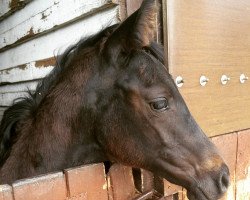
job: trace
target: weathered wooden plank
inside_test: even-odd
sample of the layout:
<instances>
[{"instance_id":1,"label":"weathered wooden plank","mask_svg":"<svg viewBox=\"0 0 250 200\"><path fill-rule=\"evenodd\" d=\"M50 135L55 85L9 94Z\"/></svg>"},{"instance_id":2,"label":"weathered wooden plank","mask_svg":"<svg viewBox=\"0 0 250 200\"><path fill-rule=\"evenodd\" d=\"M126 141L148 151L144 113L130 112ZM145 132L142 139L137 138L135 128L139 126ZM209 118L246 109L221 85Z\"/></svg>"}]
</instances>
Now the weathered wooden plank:
<instances>
[{"instance_id":1,"label":"weathered wooden plank","mask_svg":"<svg viewBox=\"0 0 250 200\"><path fill-rule=\"evenodd\" d=\"M3 115L1 113L2 113L8 108L6 107L0 107L0 111L0 115Z\"/></svg>"},{"instance_id":2,"label":"weathered wooden plank","mask_svg":"<svg viewBox=\"0 0 250 200\"><path fill-rule=\"evenodd\" d=\"M109 199L115 199L113 200L120 199L118 200L134 199L132 198L136 196L136 189L135 189L133 177L132 172L132 168L118 164L113 164L115 165L112 165L109 171L108 176L109 177L111 194L114 195Z\"/></svg>"},{"instance_id":3,"label":"weathered wooden plank","mask_svg":"<svg viewBox=\"0 0 250 200\"><path fill-rule=\"evenodd\" d=\"M15 26L12 25L12 21L16 19L12 18L10 20L6 19L5 25L9 27L4 32L0 34L0 49L8 46L14 44L28 40L38 35L46 32L51 31L67 24L71 23L99 10L104 9L108 7L113 6L112 0L94 0L90 1L82 0L76 0L72 1L64 0L59 0L61 1L54 0L52 5L46 9L41 12L39 12ZM44 2L43 0L38 0L33 3L34 9Z\"/></svg>"},{"instance_id":4,"label":"weathered wooden plank","mask_svg":"<svg viewBox=\"0 0 250 200\"><path fill-rule=\"evenodd\" d=\"M228 134L220 136L219 136L212 138L212 142L215 144L226 163L229 168L230 176L230 184L228 189L226 193L220 200L234 200L235 198L235 188L236 190L235 181L236 170L237 154L238 142L237 133L230 133L232 134Z\"/></svg>"},{"instance_id":5,"label":"weathered wooden plank","mask_svg":"<svg viewBox=\"0 0 250 200\"><path fill-rule=\"evenodd\" d=\"M3 20L1 21L0 30L0 34L1 34L16 26L24 21L26 21L32 16L36 15L36 14L45 10L53 5L54 5L55 0L48 0L44 1L38 5L37 5L36 1L31 0L33 1L31 2L25 6L25 9L18 10L18 12L16 12L12 15L9 16L8 19ZM7 23L9 22L10 20L12 24Z\"/></svg>"},{"instance_id":6,"label":"weathered wooden plank","mask_svg":"<svg viewBox=\"0 0 250 200\"><path fill-rule=\"evenodd\" d=\"M25 5L31 1L33 0L0 0L0 20L2 20L16 11L23 8Z\"/></svg>"},{"instance_id":7,"label":"weathered wooden plank","mask_svg":"<svg viewBox=\"0 0 250 200\"><path fill-rule=\"evenodd\" d=\"M28 95L27 92L19 92L15 93L0 93L0 106L11 106L15 100L19 101L17 99L21 97L26 97Z\"/></svg>"},{"instance_id":8,"label":"weathered wooden plank","mask_svg":"<svg viewBox=\"0 0 250 200\"><path fill-rule=\"evenodd\" d=\"M0 84L13 83L27 81L33 80L40 79L47 75L54 67L55 63L55 59L53 58L48 58L50 59L46 59L28 63L12 68L3 70L0 70Z\"/></svg>"},{"instance_id":9,"label":"weathered wooden plank","mask_svg":"<svg viewBox=\"0 0 250 200\"><path fill-rule=\"evenodd\" d=\"M236 199L239 200L249 200L250 198L250 147L249 143L250 139L250 129L244 131L240 131L238 134L238 148L237 157L236 176Z\"/></svg>"},{"instance_id":10,"label":"weathered wooden plank","mask_svg":"<svg viewBox=\"0 0 250 200\"><path fill-rule=\"evenodd\" d=\"M25 97L28 96L27 90L33 91L35 90L37 85L38 81L31 81L33 82L28 82L24 83L14 84L2 86L0 88L0 106L11 106L16 99L21 97ZM1 108L0 110L1 112Z\"/></svg>"},{"instance_id":11,"label":"weathered wooden plank","mask_svg":"<svg viewBox=\"0 0 250 200\"><path fill-rule=\"evenodd\" d=\"M86 200L94 200L99 199L106 200L108 199L107 186L105 171L104 166L103 164L94 164L92 165L88 165L76 168L73 168L65 170L65 174L66 176L69 195L69 200L77 199Z\"/></svg>"},{"instance_id":12,"label":"weathered wooden plank","mask_svg":"<svg viewBox=\"0 0 250 200\"><path fill-rule=\"evenodd\" d=\"M167 196L172 195L174 194L182 191L182 187L171 183L165 179L163 180L164 182L164 195Z\"/></svg>"},{"instance_id":13,"label":"weathered wooden plank","mask_svg":"<svg viewBox=\"0 0 250 200\"><path fill-rule=\"evenodd\" d=\"M154 176L152 172L142 169L138 169L136 168L132 170L134 179L134 182L137 190L142 193L146 193L154 190Z\"/></svg>"},{"instance_id":14,"label":"weathered wooden plank","mask_svg":"<svg viewBox=\"0 0 250 200\"><path fill-rule=\"evenodd\" d=\"M9 93L20 92L24 92L28 90L34 91L36 88L38 81L33 81L31 82L27 82L15 84L0 86L0 93Z\"/></svg>"},{"instance_id":15,"label":"weathered wooden plank","mask_svg":"<svg viewBox=\"0 0 250 200\"><path fill-rule=\"evenodd\" d=\"M46 175L32 178L18 181L13 184L14 196L15 200L42 200L46 199L53 200L65 200L66 198L67 192L65 178L62 172L61 172L49 174Z\"/></svg>"},{"instance_id":16,"label":"weathered wooden plank","mask_svg":"<svg viewBox=\"0 0 250 200\"><path fill-rule=\"evenodd\" d=\"M13 188L9 185L0 185L0 200L13 200L12 189Z\"/></svg>"},{"instance_id":17,"label":"weathered wooden plank","mask_svg":"<svg viewBox=\"0 0 250 200\"><path fill-rule=\"evenodd\" d=\"M6 69L17 66L21 64L28 63L36 60L40 60L53 57L56 51L62 52L69 44L72 44L79 40L80 38L89 36L94 34L101 30L105 27L119 22L118 15L118 6L113 8L109 8L99 12L98 14L89 17L85 19L69 25L48 34L42 36L34 40L31 40L16 47L12 49L9 49L1 53L0 54L0 70Z\"/></svg>"}]
</instances>

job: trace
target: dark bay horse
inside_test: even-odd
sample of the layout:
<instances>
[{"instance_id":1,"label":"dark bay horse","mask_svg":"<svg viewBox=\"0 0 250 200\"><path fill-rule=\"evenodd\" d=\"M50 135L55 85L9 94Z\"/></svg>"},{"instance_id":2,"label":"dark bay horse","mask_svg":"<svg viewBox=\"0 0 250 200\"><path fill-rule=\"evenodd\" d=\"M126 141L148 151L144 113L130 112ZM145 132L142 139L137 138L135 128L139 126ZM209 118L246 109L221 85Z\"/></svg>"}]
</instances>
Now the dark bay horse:
<instances>
[{"instance_id":1,"label":"dark bay horse","mask_svg":"<svg viewBox=\"0 0 250 200\"><path fill-rule=\"evenodd\" d=\"M108 28L93 37L83 40L68 49L57 61L57 66L37 87L36 91L15 104L6 111L2 120L0 130L0 183L11 183L15 180L53 171L62 170L66 168L84 164L108 161L113 161L134 167L147 169L187 189L189 200L217 200L226 190L229 183L229 171L215 147L205 135L194 120L184 102L167 69L163 64L163 48L154 42L154 34L156 11L155 1L151 0L145 0L139 10L122 23Z\"/></svg>"}]
</instances>

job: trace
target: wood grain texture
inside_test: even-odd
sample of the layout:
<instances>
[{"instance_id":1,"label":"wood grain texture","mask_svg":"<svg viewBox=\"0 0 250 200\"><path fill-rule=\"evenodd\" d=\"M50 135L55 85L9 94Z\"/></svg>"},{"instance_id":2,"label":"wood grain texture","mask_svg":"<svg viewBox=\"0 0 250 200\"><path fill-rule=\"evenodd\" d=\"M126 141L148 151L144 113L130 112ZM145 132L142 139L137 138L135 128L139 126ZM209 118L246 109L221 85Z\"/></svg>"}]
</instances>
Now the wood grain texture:
<instances>
[{"instance_id":1,"label":"wood grain texture","mask_svg":"<svg viewBox=\"0 0 250 200\"><path fill-rule=\"evenodd\" d=\"M230 174L230 185L226 193L220 200L234 200L235 198L235 180L236 170L235 172L236 167L237 147L237 133L232 133L230 134L222 135L215 137L212 138L212 142L215 144L222 156L229 168Z\"/></svg>"},{"instance_id":2,"label":"wood grain texture","mask_svg":"<svg viewBox=\"0 0 250 200\"><path fill-rule=\"evenodd\" d=\"M133 199L136 195L136 189L135 189L133 177L132 172L132 168L118 164L115 164L111 166L111 167L108 174L108 178L110 183L109 186L109 192L110 196L109 199L118 200L124 200Z\"/></svg>"},{"instance_id":3,"label":"wood grain texture","mask_svg":"<svg viewBox=\"0 0 250 200\"><path fill-rule=\"evenodd\" d=\"M190 109L194 117L208 136L212 136L237 130L245 129L250 127L250 79L242 85L239 80L240 74L243 73L250 77L250 38L249 34L250 28L250 1L244 0L219 0L221 1L213 0L209 1L205 0L192 0L188 1L180 0L168 0L165 8L168 15L167 26L167 31L164 36L168 38L168 60L170 71L175 79L180 74L184 79L184 85L180 90ZM202 74L209 78L208 84L204 87L200 86L199 79ZM227 85L222 85L220 79L223 74L228 75L231 79Z\"/></svg>"},{"instance_id":4,"label":"wood grain texture","mask_svg":"<svg viewBox=\"0 0 250 200\"><path fill-rule=\"evenodd\" d=\"M46 200L44 199L53 200L65 200L67 195L66 184L64 176L62 172L57 172L59 173L53 173L42 176L22 180L18 181L13 184L14 198L16 200Z\"/></svg>"},{"instance_id":5,"label":"wood grain texture","mask_svg":"<svg viewBox=\"0 0 250 200\"><path fill-rule=\"evenodd\" d=\"M250 139L250 129L247 130L238 132L238 148L237 157L236 176L236 199L239 200L249 200L250 198L250 147L249 143Z\"/></svg>"},{"instance_id":6,"label":"wood grain texture","mask_svg":"<svg viewBox=\"0 0 250 200\"><path fill-rule=\"evenodd\" d=\"M163 180L164 182L164 195L167 196L175 194L179 192L180 194L182 191L182 187L171 183L165 179Z\"/></svg>"},{"instance_id":7,"label":"wood grain texture","mask_svg":"<svg viewBox=\"0 0 250 200\"><path fill-rule=\"evenodd\" d=\"M70 199L94 200L99 199L106 200L108 199L107 186L105 171L104 166L103 164L91 164L93 165L88 165L70 169L65 170L69 194Z\"/></svg>"}]
</instances>

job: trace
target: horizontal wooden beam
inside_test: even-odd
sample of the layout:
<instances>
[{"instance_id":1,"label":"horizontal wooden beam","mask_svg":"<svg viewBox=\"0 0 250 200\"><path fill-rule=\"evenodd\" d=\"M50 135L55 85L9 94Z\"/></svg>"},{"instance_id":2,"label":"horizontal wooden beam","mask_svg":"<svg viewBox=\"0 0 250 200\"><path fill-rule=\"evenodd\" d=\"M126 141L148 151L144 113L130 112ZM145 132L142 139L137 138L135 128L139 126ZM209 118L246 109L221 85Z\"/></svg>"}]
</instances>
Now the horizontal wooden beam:
<instances>
[{"instance_id":1,"label":"horizontal wooden beam","mask_svg":"<svg viewBox=\"0 0 250 200\"><path fill-rule=\"evenodd\" d=\"M53 57L58 52L63 52L70 44L74 44L82 38L95 34L101 30L108 26L119 22L118 15L118 7L112 7L99 12L97 14L89 16L89 17L66 26L59 29L50 33L24 43L13 48L0 53L0 70L8 69L17 66L37 60L40 60Z\"/></svg>"},{"instance_id":2,"label":"horizontal wooden beam","mask_svg":"<svg viewBox=\"0 0 250 200\"><path fill-rule=\"evenodd\" d=\"M35 80L43 78L54 68L55 64L55 58L50 58L41 60L31 62L11 68L2 70L0 70L0 75L1 77L0 82L0 86L5 85L9 83L14 83L28 81Z\"/></svg>"},{"instance_id":3,"label":"horizontal wooden beam","mask_svg":"<svg viewBox=\"0 0 250 200\"><path fill-rule=\"evenodd\" d=\"M0 49L4 49L11 46L31 39L37 36L54 30L78 20L79 20L91 14L115 5L111 0L93 0L89 1L83 0L73 1L63 0L59 1L55 0L48 0L46 8L41 11L40 5L45 2L42 0L38 0L31 3L30 6L23 9L23 12L29 13L29 18L27 20L27 16L23 17L22 14L20 17L24 20L17 24L15 23L16 17L6 19L3 24L0 24ZM31 9L34 14L30 14Z\"/></svg>"}]
</instances>

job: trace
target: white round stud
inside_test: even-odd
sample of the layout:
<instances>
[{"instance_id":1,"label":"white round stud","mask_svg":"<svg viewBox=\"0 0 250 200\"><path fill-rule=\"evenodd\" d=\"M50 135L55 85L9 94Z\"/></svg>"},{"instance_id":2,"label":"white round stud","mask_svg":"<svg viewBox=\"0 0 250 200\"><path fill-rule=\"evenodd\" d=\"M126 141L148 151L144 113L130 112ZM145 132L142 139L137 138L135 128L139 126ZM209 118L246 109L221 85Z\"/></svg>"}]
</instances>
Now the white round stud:
<instances>
[{"instance_id":1,"label":"white round stud","mask_svg":"<svg viewBox=\"0 0 250 200\"><path fill-rule=\"evenodd\" d=\"M222 75L221 79L221 83L224 85L227 84L228 81L230 81L230 77L226 76L227 75Z\"/></svg>"},{"instance_id":2,"label":"white round stud","mask_svg":"<svg viewBox=\"0 0 250 200\"><path fill-rule=\"evenodd\" d=\"M175 82L177 86L178 87L182 87L184 83L184 81L182 77L181 76L177 76L176 80L175 81Z\"/></svg>"},{"instance_id":3,"label":"white round stud","mask_svg":"<svg viewBox=\"0 0 250 200\"><path fill-rule=\"evenodd\" d=\"M200 84L201 86L205 86L208 82L209 80L206 76L202 75L200 78Z\"/></svg>"},{"instance_id":4,"label":"white round stud","mask_svg":"<svg viewBox=\"0 0 250 200\"><path fill-rule=\"evenodd\" d=\"M247 75L246 77L245 74L241 74L240 77L240 82L242 83L246 83L244 82L248 80L248 79Z\"/></svg>"}]
</instances>

